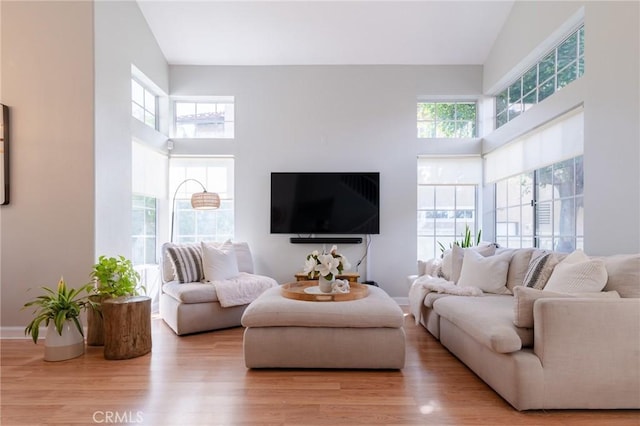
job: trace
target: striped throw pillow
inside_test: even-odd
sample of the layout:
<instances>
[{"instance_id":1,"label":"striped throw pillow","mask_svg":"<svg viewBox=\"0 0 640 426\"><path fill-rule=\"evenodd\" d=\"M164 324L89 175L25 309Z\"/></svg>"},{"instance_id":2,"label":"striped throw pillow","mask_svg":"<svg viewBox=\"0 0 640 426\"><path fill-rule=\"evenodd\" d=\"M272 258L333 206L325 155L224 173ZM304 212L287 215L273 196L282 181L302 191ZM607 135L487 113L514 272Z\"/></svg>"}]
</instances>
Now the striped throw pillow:
<instances>
[{"instance_id":1,"label":"striped throw pillow","mask_svg":"<svg viewBox=\"0 0 640 426\"><path fill-rule=\"evenodd\" d=\"M558 260L554 254L550 252L541 252L543 253L537 256L533 255L523 281L523 285L526 287L542 290L545 286L555 267L558 263Z\"/></svg>"},{"instance_id":2,"label":"striped throw pillow","mask_svg":"<svg viewBox=\"0 0 640 426\"><path fill-rule=\"evenodd\" d=\"M181 283L198 282L202 281L204 277L202 262L202 257L200 248L196 246L188 246L175 246L167 248L167 253L173 267L176 280Z\"/></svg>"}]
</instances>

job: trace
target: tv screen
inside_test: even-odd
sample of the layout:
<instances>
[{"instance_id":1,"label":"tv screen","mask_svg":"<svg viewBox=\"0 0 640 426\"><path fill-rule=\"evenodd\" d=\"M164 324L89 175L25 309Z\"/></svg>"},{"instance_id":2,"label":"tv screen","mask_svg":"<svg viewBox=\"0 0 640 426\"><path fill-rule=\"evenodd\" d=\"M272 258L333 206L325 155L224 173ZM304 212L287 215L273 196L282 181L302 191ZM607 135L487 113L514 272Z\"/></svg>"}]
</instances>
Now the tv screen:
<instances>
[{"instance_id":1,"label":"tv screen","mask_svg":"<svg viewBox=\"0 0 640 426\"><path fill-rule=\"evenodd\" d=\"M379 234L379 173L351 173L273 172L271 176L271 233L310 234Z\"/></svg>"}]
</instances>

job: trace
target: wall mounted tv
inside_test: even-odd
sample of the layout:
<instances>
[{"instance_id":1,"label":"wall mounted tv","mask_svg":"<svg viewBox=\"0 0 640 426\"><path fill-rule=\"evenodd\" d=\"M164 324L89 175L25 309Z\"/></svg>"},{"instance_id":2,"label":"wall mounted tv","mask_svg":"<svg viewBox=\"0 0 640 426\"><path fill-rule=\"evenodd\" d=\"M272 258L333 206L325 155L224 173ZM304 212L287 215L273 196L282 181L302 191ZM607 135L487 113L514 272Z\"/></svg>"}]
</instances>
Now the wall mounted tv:
<instances>
[{"instance_id":1,"label":"wall mounted tv","mask_svg":"<svg viewBox=\"0 0 640 426\"><path fill-rule=\"evenodd\" d=\"M324 173L302 172L298 173L288 172L272 172L271 177L271 233L302 234L379 234L379 173L342 173L332 172Z\"/></svg>"}]
</instances>

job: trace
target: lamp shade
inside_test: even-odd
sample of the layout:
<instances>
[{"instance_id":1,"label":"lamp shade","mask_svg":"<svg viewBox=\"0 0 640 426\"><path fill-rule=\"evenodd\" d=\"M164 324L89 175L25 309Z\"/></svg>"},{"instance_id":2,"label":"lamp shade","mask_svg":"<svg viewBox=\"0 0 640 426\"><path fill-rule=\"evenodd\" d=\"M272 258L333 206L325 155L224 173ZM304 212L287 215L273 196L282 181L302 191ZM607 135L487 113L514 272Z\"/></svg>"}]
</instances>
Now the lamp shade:
<instances>
[{"instance_id":1,"label":"lamp shade","mask_svg":"<svg viewBox=\"0 0 640 426\"><path fill-rule=\"evenodd\" d=\"M220 199L218 193L207 192L206 190L202 192L194 193L191 198L191 204L194 209L201 210L212 209L216 209L220 207Z\"/></svg>"}]
</instances>

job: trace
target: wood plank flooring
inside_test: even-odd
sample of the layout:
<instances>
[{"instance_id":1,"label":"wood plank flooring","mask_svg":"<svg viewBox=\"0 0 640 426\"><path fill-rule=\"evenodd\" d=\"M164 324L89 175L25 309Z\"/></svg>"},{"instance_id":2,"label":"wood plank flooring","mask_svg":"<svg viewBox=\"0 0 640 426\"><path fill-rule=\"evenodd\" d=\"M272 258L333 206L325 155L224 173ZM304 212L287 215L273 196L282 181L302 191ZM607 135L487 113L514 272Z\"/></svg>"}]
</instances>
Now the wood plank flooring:
<instances>
[{"instance_id":1,"label":"wood plank flooring","mask_svg":"<svg viewBox=\"0 0 640 426\"><path fill-rule=\"evenodd\" d=\"M30 340L1 340L1 404L0 421L2 425L93 425L97 424L190 425L535 425L640 425L640 412L630 410L609 411L585 410L519 412L511 407L436 341L424 328L415 326L411 316L406 316L407 350L407 366L401 371L284 370L247 370L244 365L242 350L242 327L182 337L177 336L159 319L153 319L153 348L151 353L135 359L114 361L104 360L102 347L88 347L85 355L76 359L53 363L43 361L43 344L34 345Z\"/></svg>"}]
</instances>

